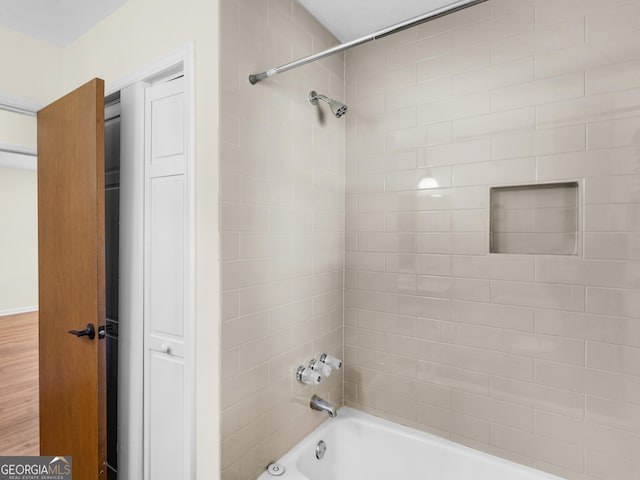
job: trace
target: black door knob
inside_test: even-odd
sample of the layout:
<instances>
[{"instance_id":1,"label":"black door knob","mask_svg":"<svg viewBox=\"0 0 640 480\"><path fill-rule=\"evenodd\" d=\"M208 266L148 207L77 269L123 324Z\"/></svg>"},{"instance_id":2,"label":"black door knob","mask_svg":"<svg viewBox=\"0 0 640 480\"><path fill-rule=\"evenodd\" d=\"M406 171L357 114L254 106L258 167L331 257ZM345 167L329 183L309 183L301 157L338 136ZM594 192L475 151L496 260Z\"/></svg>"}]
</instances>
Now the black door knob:
<instances>
[{"instance_id":1,"label":"black door knob","mask_svg":"<svg viewBox=\"0 0 640 480\"><path fill-rule=\"evenodd\" d=\"M68 333L74 335L78 337L86 336L90 339L94 339L95 337L95 328L93 324L89 323L88 323L85 329L81 331L73 330L69 330Z\"/></svg>"}]
</instances>

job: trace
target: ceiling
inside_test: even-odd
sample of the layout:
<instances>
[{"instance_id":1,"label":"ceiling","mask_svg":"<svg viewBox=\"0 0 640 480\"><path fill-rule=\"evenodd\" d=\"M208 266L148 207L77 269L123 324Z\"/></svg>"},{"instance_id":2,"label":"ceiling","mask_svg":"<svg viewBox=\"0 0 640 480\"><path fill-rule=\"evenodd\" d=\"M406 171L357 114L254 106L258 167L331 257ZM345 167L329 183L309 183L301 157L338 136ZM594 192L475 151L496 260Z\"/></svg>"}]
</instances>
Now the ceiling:
<instances>
[{"instance_id":1,"label":"ceiling","mask_svg":"<svg viewBox=\"0 0 640 480\"><path fill-rule=\"evenodd\" d=\"M126 0L0 0L0 27L10 29L38 39L47 43L62 47L66 46L90 29L126 2Z\"/></svg>"},{"instance_id":2,"label":"ceiling","mask_svg":"<svg viewBox=\"0 0 640 480\"><path fill-rule=\"evenodd\" d=\"M0 27L11 29L53 45L63 47L71 43L125 3L128 0L0 0ZM395 24L424 14L435 9L456 3L456 0L297 0L302 5L342 42L353 40L370 34Z\"/></svg>"},{"instance_id":3,"label":"ceiling","mask_svg":"<svg viewBox=\"0 0 640 480\"><path fill-rule=\"evenodd\" d=\"M419 16L441 7L456 3L460 0L298 0L310 13L342 42L350 41L373 33L400 22Z\"/></svg>"}]
</instances>

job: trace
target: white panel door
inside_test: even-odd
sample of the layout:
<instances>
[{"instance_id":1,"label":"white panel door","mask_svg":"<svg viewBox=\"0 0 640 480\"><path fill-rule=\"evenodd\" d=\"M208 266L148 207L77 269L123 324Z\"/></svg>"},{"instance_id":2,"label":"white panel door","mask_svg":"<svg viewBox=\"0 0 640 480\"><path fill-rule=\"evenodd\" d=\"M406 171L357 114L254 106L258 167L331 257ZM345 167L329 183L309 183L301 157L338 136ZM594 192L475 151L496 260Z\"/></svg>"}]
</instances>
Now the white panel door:
<instances>
[{"instance_id":1,"label":"white panel door","mask_svg":"<svg viewBox=\"0 0 640 480\"><path fill-rule=\"evenodd\" d=\"M149 87L145 91L145 232L145 388L145 479L150 480L185 480L189 478L186 435L185 394L185 295L188 234L187 224L186 169L185 99L183 77Z\"/></svg>"}]
</instances>

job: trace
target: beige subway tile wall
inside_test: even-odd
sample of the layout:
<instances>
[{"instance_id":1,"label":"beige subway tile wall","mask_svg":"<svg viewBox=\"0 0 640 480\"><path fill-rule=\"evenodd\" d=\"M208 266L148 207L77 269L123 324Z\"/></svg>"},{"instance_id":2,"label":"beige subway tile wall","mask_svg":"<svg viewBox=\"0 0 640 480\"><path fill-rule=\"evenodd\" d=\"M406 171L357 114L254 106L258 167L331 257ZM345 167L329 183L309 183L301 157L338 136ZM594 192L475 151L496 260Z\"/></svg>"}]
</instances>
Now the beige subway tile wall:
<instances>
[{"instance_id":1,"label":"beige subway tile wall","mask_svg":"<svg viewBox=\"0 0 640 480\"><path fill-rule=\"evenodd\" d=\"M311 395L317 393L337 407L342 404L342 371L335 372L316 388L304 387L293 378L297 366L324 352L342 357L343 337L344 207L345 136L344 119L335 119L324 103L315 108L307 101L310 89L344 101L344 56L337 56L251 87L247 76L336 44L336 40L293 0L222 0L221 5L222 106L221 187L222 287L223 291L222 356L222 478L226 480L252 480L327 417L308 406Z\"/></svg>"},{"instance_id":2,"label":"beige subway tile wall","mask_svg":"<svg viewBox=\"0 0 640 480\"><path fill-rule=\"evenodd\" d=\"M494 0L346 53L347 129L346 171L345 404L350 405L573 480L638 480L640 473L640 230L640 49L640 0ZM489 187L579 181L579 238L577 255L533 255L489 254ZM576 217L536 213L538 218L523 219L540 230L575 231Z\"/></svg>"}]
</instances>

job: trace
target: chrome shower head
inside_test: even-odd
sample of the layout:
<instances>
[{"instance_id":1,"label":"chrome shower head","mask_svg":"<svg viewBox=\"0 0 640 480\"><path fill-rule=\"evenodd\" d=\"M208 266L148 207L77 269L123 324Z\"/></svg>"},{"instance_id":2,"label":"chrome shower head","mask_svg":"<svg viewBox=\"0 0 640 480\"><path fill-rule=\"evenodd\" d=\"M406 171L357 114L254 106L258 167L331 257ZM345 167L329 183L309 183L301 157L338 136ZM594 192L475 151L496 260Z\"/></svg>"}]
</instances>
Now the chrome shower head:
<instances>
[{"instance_id":1,"label":"chrome shower head","mask_svg":"<svg viewBox=\"0 0 640 480\"><path fill-rule=\"evenodd\" d=\"M318 100L322 100L330 106L332 112L336 118L340 118L347 113L348 107L343 103L336 100L330 98L324 95L316 93L315 91L310 91L309 96L309 100L312 105L318 105Z\"/></svg>"}]
</instances>

